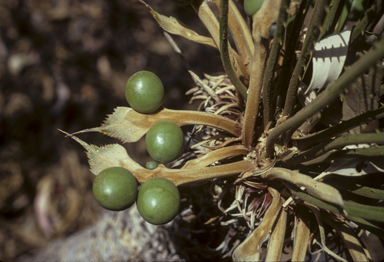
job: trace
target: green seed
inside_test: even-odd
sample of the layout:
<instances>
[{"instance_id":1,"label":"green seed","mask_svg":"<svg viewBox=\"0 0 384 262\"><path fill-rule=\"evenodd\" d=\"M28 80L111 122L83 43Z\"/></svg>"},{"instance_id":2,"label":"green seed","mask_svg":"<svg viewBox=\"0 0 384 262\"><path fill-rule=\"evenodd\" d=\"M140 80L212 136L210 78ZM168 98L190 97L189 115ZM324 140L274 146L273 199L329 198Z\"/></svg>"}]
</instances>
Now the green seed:
<instances>
[{"instance_id":1,"label":"green seed","mask_svg":"<svg viewBox=\"0 0 384 262\"><path fill-rule=\"evenodd\" d=\"M137 202L137 207L139 212L144 219L148 222L152 224L158 225L165 224L169 222L175 218L179 210L180 202L180 195L178 190L176 186L169 180L161 177L157 177L149 180L142 185L139 190Z\"/></svg>"},{"instance_id":2,"label":"green seed","mask_svg":"<svg viewBox=\"0 0 384 262\"><path fill-rule=\"evenodd\" d=\"M253 16L257 11L259 11L264 1L265 0L244 0L244 9L245 13L249 16Z\"/></svg>"},{"instance_id":3,"label":"green seed","mask_svg":"<svg viewBox=\"0 0 384 262\"><path fill-rule=\"evenodd\" d=\"M93 191L96 201L103 207L110 210L116 211L120 211L126 209L132 205L135 201L137 197L137 188L138 184L136 179L131 172L121 167L110 167L100 172L96 177L93 183Z\"/></svg>"},{"instance_id":4,"label":"green seed","mask_svg":"<svg viewBox=\"0 0 384 262\"><path fill-rule=\"evenodd\" d=\"M150 170L156 169L158 165L159 164L155 161L148 161L146 164L146 168Z\"/></svg>"},{"instance_id":5,"label":"green seed","mask_svg":"<svg viewBox=\"0 0 384 262\"><path fill-rule=\"evenodd\" d=\"M133 109L138 112L143 113L152 113L158 109L162 104L164 96L164 89L163 85L161 81L154 73L147 71L139 71L132 75L129 79L126 86L125 95L128 102Z\"/></svg>"},{"instance_id":6,"label":"green seed","mask_svg":"<svg viewBox=\"0 0 384 262\"><path fill-rule=\"evenodd\" d=\"M276 25L275 23L273 24L269 27L268 32L270 38L274 38L276 30Z\"/></svg>"},{"instance_id":7,"label":"green seed","mask_svg":"<svg viewBox=\"0 0 384 262\"><path fill-rule=\"evenodd\" d=\"M161 163L166 163L170 162L174 160L179 156L182 151L183 147L184 139L183 133L180 127L173 122L169 121L162 121L153 125L149 130L145 138L146 148L150 156L155 160Z\"/></svg>"}]
</instances>

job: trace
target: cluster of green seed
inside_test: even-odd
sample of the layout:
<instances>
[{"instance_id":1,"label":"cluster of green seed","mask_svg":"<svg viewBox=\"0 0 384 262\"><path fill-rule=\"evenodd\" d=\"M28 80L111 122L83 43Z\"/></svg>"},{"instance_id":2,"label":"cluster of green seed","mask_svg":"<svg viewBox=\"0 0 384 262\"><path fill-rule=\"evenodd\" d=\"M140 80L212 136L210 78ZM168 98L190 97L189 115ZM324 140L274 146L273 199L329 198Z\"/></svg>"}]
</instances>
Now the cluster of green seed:
<instances>
[{"instance_id":1,"label":"cluster of green seed","mask_svg":"<svg viewBox=\"0 0 384 262\"><path fill-rule=\"evenodd\" d=\"M96 200L103 207L110 210L117 211L125 210L131 206L136 202L138 210L142 217L148 222L157 225L168 223L175 218L178 212L180 203L180 196L177 187L169 180L164 178L158 177L151 179L142 184L138 191L138 183L134 175L127 169L120 167L110 167L100 172L96 177L93 183L93 192ZM172 121L160 121L153 125L149 130L146 136L145 141L147 151L154 160L146 163L146 169L157 169L158 162L164 164L174 160L179 156L182 151L184 142L184 136L180 127ZM154 73L146 71L139 71L131 76L128 81L126 86L125 95L128 102L133 109L138 112L148 114L153 113L161 107L164 95L164 88L162 82Z\"/></svg>"}]
</instances>

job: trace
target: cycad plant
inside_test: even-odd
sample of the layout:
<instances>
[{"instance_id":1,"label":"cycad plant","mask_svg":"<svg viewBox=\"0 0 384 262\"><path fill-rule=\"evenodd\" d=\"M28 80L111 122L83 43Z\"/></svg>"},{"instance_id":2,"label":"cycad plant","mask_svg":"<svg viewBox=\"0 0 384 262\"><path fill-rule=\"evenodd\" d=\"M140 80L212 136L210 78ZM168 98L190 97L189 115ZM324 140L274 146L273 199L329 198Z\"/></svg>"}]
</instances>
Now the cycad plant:
<instances>
[{"instance_id":1,"label":"cycad plant","mask_svg":"<svg viewBox=\"0 0 384 262\"><path fill-rule=\"evenodd\" d=\"M304 261L308 256L320 253L341 261L371 261L371 255L361 239L362 234L369 232L383 240L384 207L383 172L384 163L383 80L384 37L380 35L383 30L383 1L319 0L315 1L265 0L245 0L247 20L239 3L232 0L202 0L174 1L191 5L211 36L203 36L183 25L174 18L161 15L144 3L162 28L169 33L181 36L193 42L210 46L214 55L219 51L226 74L216 76L204 75L203 79L189 71L196 84L186 95L192 94L191 101L201 100L197 111L173 110L157 105L152 109L143 113L130 102L132 107L117 107L103 125L69 135L87 150L91 172L96 175L109 167L122 167L130 171L140 184L159 176L169 180L176 186L196 187L205 184L212 188L208 201L216 205L221 214L208 220L201 227L216 223L223 225L223 230L230 231L219 250L230 252L234 261L280 261L287 247L294 247L289 255L292 261ZM176 152L177 159L167 166L162 159L174 142L147 142L148 151L158 163L145 168L130 158L123 146L112 144L101 147L87 144L74 135L84 132L99 132L119 139L124 143L133 143L145 136L156 124L165 122L179 126L192 125L192 131L184 136L187 141L182 152ZM355 13L356 2L362 2L363 11ZM171 44L178 50L174 41L169 37ZM143 97L150 100L150 91ZM161 207L161 211L168 210L166 205ZM229 237L239 241L228 241Z\"/></svg>"}]
</instances>

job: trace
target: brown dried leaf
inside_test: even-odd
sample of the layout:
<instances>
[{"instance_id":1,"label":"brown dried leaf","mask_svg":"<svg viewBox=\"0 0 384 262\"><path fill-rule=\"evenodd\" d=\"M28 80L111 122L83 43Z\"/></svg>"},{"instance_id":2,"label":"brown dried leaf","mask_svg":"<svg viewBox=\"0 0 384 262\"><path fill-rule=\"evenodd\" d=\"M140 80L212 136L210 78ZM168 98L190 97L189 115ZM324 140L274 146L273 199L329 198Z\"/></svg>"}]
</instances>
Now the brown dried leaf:
<instances>
[{"instance_id":1,"label":"brown dried leaf","mask_svg":"<svg viewBox=\"0 0 384 262\"><path fill-rule=\"evenodd\" d=\"M264 1L262 5L260 10L253 15L253 23L252 34L254 41L258 38L260 37L265 39L269 39L269 34L268 32L270 25L276 22L279 14L280 4L281 6L281 0L266 0L268 1ZM256 48L255 46L255 50L256 52Z\"/></svg>"},{"instance_id":2,"label":"brown dried leaf","mask_svg":"<svg viewBox=\"0 0 384 262\"><path fill-rule=\"evenodd\" d=\"M247 147L251 147L252 142L254 138L254 130L256 119L258 112L262 89L264 73L269 45L269 39L268 30L271 24L277 21L281 2L281 0L271 0L267 1L264 1L260 10L253 15L253 25L252 34L255 48L252 60L251 70L249 83L247 103L246 105L244 117L244 125L242 135L243 144Z\"/></svg>"},{"instance_id":3,"label":"brown dried leaf","mask_svg":"<svg viewBox=\"0 0 384 262\"><path fill-rule=\"evenodd\" d=\"M199 18L205 26L211 35L215 43L218 48L220 47L219 30L219 22L206 1L195 1L191 3L191 4L197 14Z\"/></svg>"},{"instance_id":4,"label":"brown dried leaf","mask_svg":"<svg viewBox=\"0 0 384 262\"><path fill-rule=\"evenodd\" d=\"M117 107L112 115L110 115L102 126L94 128L87 129L77 132L71 135L86 132L100 132L119 139L125 143L129 143L137 141L146 134L152 125L160 121L168 120L173 122L180 126L187 125L205 125L217 128L226 131L235 136L240 136L241 132L241 127L240 123L234 121L224 117L202 112L182 110L171 110L163 108L152 114L142 114L137 112L131 108L127 107Z\"/></svg>"},{"instance_id":5,"label":"brown dried leaf","mask_svg":"<svg viewBox=\"0 0 384 262\"><path fill-rule=\"evenodd\" d=\"M271 194L273 198L272 202L265 215L262 222L233 252L232 257L233 261L257 261L261 258L259 252L262 244L267 238L274 224L275 220L279 213L282 208L282 203L279 192L273 188L269 187L268 189Z\"/></svg>"},{"instance_id":6,"label":"brown dried leaf","mask_svg":"<svg viewBox=\"0 0 384 262\"><path fill-rule=\"evenodd\" d=\"M70 136L87 150L87 155L89 160L90 170L94 175L98 175L101 171L109 167L119 166L124 167L131 171L131 172L135 172L143 168L133 160L130 157L124 147L118 144L111 144L101 147L90 145L75 136Z\"/></svg>"},{"instance_id":7,"label":"brown dried leaf","mask_svg":"<svg viewBox=\"0 0 384 262\"><path fill-rule=\"evenodd\" d=\"M228 2L229 4L228 23L230 31L238 51L244 62L244 63L248 70L248 73L250 70L251 61L254 51L254 47L252 37L250 31L246 22L233 1L229 0ZM214 0L215 3L219 8L220 4L220 0Z\"/></svg>"},{"instance_id":8,"label":"brown dried leaf","mask_svg":"<svg viewBox=\"0 0 384 262\"><path fill-rule=\"evenodd\" d=\"M236 145L234 146L227 147L219 149L218 149L209 153L208 153L202 157L188 161L183 167L183 169L188 168L188 169L207 166L215 162L232 156L245 155L249 152L248 151L243 145Z\"/></svg>"},{"instance_id":9,"label":"brown dried leaf","mask_svg":"<svg viewBox=\"0 0 384 262\"><path fill-rule=\"evenodd\" d=\"M287 216L287 211L283 209L282 209L279 215L277 222L272 230L272 232L268 247L267 255L265 261L280 261L282 251L283 247L286 228ZM283 201L285 200L281 199L281 203L285 202Z\"/></svg>"},{"instance_id":10,"label":"brown dried leaf","mask_svg":"<svg viewBox=\"0 0 384 262\"><path fill-rule=\"evenodd\" d=\"M336 205L342 207L344 206L344 202L341 195L339 191L331 186L321 182L315 180L309 176L292 171L287 169L281 168L273 168L269 170L269 171L262 175L262 178L269 179L280 179L284 181L287 181L296 185L299 187L305 187L309 194L313 195L313 196L328 202Z\"/></svg>"},{"instance_id":11,"label":"brown dried leaf","mask_svg":"<svg viewBox=\"0 0 384 262\"><path fill-rule=\"evenodd\" d=\"M176 18L172 17L168 17L160 14L155 11L147 4L143 1L141 1L150 11L155 19L162 28L169 33L176 35L182 36L183 37L194 42L206 45L214 48L218 48L217 47L213 39L209 37L202 36L198 34L194 31L192 30L187 28L179 23Z\"/></svg>"},{"instance_id":12,"label":"brown dried leaf","mask_svg":"<svg viewBox=\"0 0 384 262\"><path fill-rule=\"evenodd\" d=\"M220 218L220 216L216 216L209 219L209 220L204 223L204 225L207 225L213 222L219 218Z\"/></svg>"},{"instance_id":13,"label":"brown dried leaf","mask_svg":"<svg viewBox=\"0 0 384 262\"><path fill-rule=\"evenodd\" d=\"M296 212L297 216L295 216L296 221L295 219L294 240L294 247L291 261L305 261L307 250L308 242L309 244L310 232L309 224L307 221L309 220L308 215L308 211L305 209L298 209L294 211Z\"/></svg>"},{"instance_id":14,"label":"brown dried leaf","mask_svg":"<svg viewBox=\"0 0 384 262\"><path fill-rule=\"evenodd\" d=\"M130 158L124 147L118 144L110 144L103 147L99 147L94 145L90 145L75 136L70 136L76 141L84 147L87 151L91 172L96 175L106 168L117 166L123 167L132 172L132 173L141 184L148 180L155 177L163 177L169 179L177 186L184 184L210 180L214 178L224 177L234 175L253 169L254 165L252 161L242 161L210 167L195 167L191 169L169 169L161 164L154 170L149 170L143 167Z\"/></svg>"},{"instance_id":15,"label":"brown dried leaf","mask_svg":"<svg viewBox=\"0 0 384 262\"><path fill-rule=\"evenodd\" d=\"M248 172L244 174L235 181L235 183L239 183L239 182L243 181L252 176L259 176L263 173L267 172L269 169L273 168L277 161L277 160L275 157L274 160L270 163L260 168L252 170L252 172Z\"/></svg>"},{"instance_id":16,"label":"brown dried leaf","mask_svg":"<svg viewBox=\"0 0 384 262\"><path fill-rule=\"evenodd\" d=\"M211 88L198 77L193 71L189 70L187 71L191 74L192 78L198 86L201 86L209 95L211 97L216 101L219 101L220 99L216 93L214 92L212 88ZM188 93L187 94L188 96Z\"/></svg>"},{"instance_id":17,"label":"brown dried leaf","mask_svg":"<svg viewBox=\"0 0 384 262\"><path fill-rule=\"evenodd\" d=\"M318 223L318 225L320 236L321 242L321 246L324 252L338 260L343 262L347 262L347 260L343 258L328 248L326 244L326 239L325 230L323 225L321 216L319 208L308 203L305 203L312 211L315 216Z\"/></svg>"},{"instance_id":18,"label":"brown dried leaf","mask_svg":"<svg viewBox=\"0 0 384 262\"><path fill-rule=\"evenodd\" d=\"M369 255L369 253L361 244L361 243L356 235L352 229L345 223L340 223L333 221L327 217L322 215L322 219L333 228L336 229L337 232L341 237L347 249L354 261L371 261L369 257L367 257L366 253L367 251Z\"/></svg>"},{"instance_id":19,"label":"brown dried leaf","mask_svg":"<svg viewBox=\"0 0 384 262\"><path fill-rule=\"evenodd\" d=\"M199 18L203 23L211 35L217 47L220 47L219 23L215 15L206 1L200 1L193 1L191 4L197 14ZM229 44L229 50L231 62L236 73L239 78L242 77L247 79L249 75L242 59L240 56Z\"/></svg>"}]
</instances>

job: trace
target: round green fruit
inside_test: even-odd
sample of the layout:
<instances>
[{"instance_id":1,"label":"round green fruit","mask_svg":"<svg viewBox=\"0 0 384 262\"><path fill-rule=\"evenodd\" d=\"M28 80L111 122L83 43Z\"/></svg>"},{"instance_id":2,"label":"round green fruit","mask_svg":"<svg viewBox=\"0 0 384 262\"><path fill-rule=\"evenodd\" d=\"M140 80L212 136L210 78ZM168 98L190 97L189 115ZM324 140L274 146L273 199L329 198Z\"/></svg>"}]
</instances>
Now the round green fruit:
<instances>
[{"instance_id":1,"label":"round green fruit","mask_svg":"<svg viewBox=\"0 0 384 262\"><path fill-rule=\"evenodd\" d=\"M177 188L170 180L160 177L156 177L142 184L139 190L137 202L137 207L139 212L144 219L148 222L152 224L159 225L165 224L169 222L175 218L179 210L180 202L180 196L179 192Z\"/></svg>"},{"instance_id":2,"label":"round green fruit","mask_svg":"<svg viewBox=\"0 0 384 262\"><path fill-rule=\"evenodd\" d=\"M184 142L184 137L183 133L181 129L178 125L171 121L162 121L155 124L151 127L146 135L145 142L147 151L152 158L153 159L161 163L166 163L170 162L174 160L179 156L182 151Z\"/></svg>"},{"instance_id":3,"label":"round green fruit","mask_svg":"<svg viewBox=\"0 0 384 262\"><path fill-rule=\"evenodd\" d=\"M93 183L93 191L96 201L103 207L110 210L116 211L120 211L126 209L132 205L135 201L137 197L137 188L138 184L136 179L131 172L121 167L110 167L100 172L96 177Z\"/></svg>"},{"instance_id":4,"label":"round green fruit","mask_svg":"<svg viewBox=\"0 0 384 262\"><path fill-rule=\"evenodd\" d=\"M150 170L156 169L158 165L159 164L155 161L148 161L146 164L146 168Z\"/></svg>"},{"instance_id":5,"label":"round green fruit","mask_svg":"<svg viewBox=\"0 0 384 262\"><path fill-rule=\"evenodd\" d=\"M132 75L129 79L126 85L125 94L127 100L131 107L136 111L142 113L151 113L157 110L162 104L164 96L164 89L163 85L161 81L154 73L147 71L139 71Z\"/></svg>"},{"instance_id":6,"label":"round green fruit","mask_svg":"<svg viewBox=\"0 0 384 262\"><path fill-rule=\"evenodd\" d=\"M244 0L244 8L245 12L248 16L252 16L258 11L259 11L264 1L265 0Z\"/></svg>"},{"instance_id":7,"label":"round green fruit","mask_svg":"<svg viewBox=\"0 0 384 262\"><path fill-rule=\"evenodd\" d=\"M274 23L269 27L268 32L270 38L274 38L276 30L276 23Z\"/></svg>"}]
</instances>

